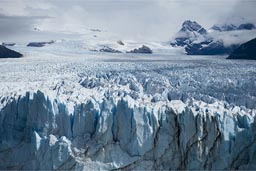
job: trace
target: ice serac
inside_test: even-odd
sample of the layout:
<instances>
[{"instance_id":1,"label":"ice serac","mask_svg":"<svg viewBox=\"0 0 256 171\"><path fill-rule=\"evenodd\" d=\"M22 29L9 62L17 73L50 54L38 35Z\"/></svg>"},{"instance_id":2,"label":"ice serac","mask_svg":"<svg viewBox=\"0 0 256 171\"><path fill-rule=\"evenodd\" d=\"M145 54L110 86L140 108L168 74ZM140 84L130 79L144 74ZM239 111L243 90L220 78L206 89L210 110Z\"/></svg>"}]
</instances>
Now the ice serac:
<instances>
[{"instance_id":1,"label":"ice serac","mask_svg":"<svg viewBox=\"0 0 256 171\"><path fill-rule=\"evenodd\" d=\"M176 99L166 103L140 103L129 96L119 97L110 97L96 100L92 98L87 101L75 104L72 110L66 106L68 102L62 102L56 97L50 97L39 91L35 93L28 92L24 95L13 98L6 102L1 101L0 118L0 169L62 170L64 169L87 170L93 169L110 170L118 169L122 170L133 169L138 170L145 169L156 170L179 169L205 169L209 170L228 169L256 169L256 126L254 114L247 113L238 107L231 110L220 105L210 104L195 101L188 105Z\"/></svg>"}]
</instances>

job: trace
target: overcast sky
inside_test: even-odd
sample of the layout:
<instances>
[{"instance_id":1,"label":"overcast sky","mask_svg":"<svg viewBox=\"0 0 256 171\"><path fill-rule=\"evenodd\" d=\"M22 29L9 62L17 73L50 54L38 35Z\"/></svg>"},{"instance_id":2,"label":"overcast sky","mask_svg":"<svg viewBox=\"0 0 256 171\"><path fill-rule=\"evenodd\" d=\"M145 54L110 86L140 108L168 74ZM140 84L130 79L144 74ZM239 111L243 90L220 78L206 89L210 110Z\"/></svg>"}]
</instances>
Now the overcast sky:
<instances>
[{"instance_id":1,"label":"overcast sky","mask_svg":"<svg viewBox=\"0 0 256 171\"><path fill-rule=\"evenodd\" d=\"M63 36L63 33L69 33L82 34L90 28L95 28L102 29L115 34L126 39L155 40L167 40L180 29L182 22L189 19L194 20L206 28L210 28L213 24L226 22L233 23L240 22L243 20L256 23L256 16L255 12L256 6L256 0L157 0L69 0L0 0L0 39L12 41L23 39L23 40L37 38L45 38L46 31L49 37L54 36ZM40 34L32 29L36 27L45 32Z\"/></svg>"}]
</instances>

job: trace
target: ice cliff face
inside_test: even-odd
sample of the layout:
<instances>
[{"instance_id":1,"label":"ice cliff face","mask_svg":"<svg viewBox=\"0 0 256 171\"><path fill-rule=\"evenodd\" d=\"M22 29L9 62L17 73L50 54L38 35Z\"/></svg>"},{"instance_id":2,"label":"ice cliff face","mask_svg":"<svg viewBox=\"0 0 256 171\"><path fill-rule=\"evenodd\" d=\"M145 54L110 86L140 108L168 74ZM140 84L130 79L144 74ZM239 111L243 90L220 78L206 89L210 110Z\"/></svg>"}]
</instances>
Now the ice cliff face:
<instances>
[{"instance_id":1,"label":"ice cliff face","mask_svg":"<svg viewBox=\"0 0 256 171\"><path fill-rule=\"evenodd\" d=\"M181 101L173 100L168 102L146 103L140 103L127 95L116 97L108 96L98 100L92 98L80 103L71 106L55 97L51 97L42 92L38 91L34 93L30 92L8 100L1 98L0 121L0 169L43 169L52 170L75 169L79 170L102 169L113 170L118 169L122 170L127 169L238 169L256 169L256 132L255 113L237 107L229 109L219 103L207 104L203 102L193 101L189 104L185 104Z\"/></svg>"}]
</instances>

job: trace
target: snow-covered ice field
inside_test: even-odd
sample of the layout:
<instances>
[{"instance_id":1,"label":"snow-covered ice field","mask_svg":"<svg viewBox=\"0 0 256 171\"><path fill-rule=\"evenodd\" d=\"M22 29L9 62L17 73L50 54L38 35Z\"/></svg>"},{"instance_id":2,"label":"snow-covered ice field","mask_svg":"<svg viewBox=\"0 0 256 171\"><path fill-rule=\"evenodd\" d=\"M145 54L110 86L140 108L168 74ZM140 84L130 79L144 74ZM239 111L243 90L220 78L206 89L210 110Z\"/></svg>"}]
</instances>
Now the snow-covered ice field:
<instances>
[{"instance_id":1,"label":"snow-covered ice field","mask_svg":"<svg viewBox=\"0 0 256 171\"><path fill-rule=\"evenodd\" d=\"M76 53L68 53L64 54L55 50L50 51L46 48L42 50L42 48L30 48L29 50L21 49L25 56L24 58L16 59L1 59L0 88L1 96L12 94L19 94L33 90L43 90L51 94L66 95L74 100L84 100L84 95L81 97L76 94L89 94L92 92L101 95L112 93L111 96L118 92L141 100L146 99L156 101L182 100L183 102L188 101L193 98L197 100L201 100L208 103L212 103L216 101L226 102L230 105L242 106L252 109L256 109L256 62L243 60L225 60L225 56L188 56L180 54L134 54L117 54L92 52Z\"/></svg>"},{"instance_id":2,"label":"snow-covered ice field","mask_svg":"<svg viewBox=\"0 0 256 171\"><path fill-rule=\"evenodd\" d=\"M224 56L187 56L180 53L163 53L159 52L148 55L138 54L121 54L101 53L84 51L69 52L48 47L40 48L15 47L26 56L19 59L0 59L0 68L0 169L95 169L188 169L256 169L256 125L255 121L256 107L256 61L232 60L226 60Z\"/></svg>"}]
</instances>

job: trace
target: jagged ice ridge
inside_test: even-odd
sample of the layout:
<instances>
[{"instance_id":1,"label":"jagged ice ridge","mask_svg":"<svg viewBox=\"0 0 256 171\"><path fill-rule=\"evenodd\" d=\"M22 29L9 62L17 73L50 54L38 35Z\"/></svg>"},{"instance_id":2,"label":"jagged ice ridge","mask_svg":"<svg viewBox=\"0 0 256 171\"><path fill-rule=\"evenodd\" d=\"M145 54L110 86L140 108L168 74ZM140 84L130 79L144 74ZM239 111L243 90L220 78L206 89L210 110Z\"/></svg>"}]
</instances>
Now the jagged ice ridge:
<instances>
[{"instance_id":1,"label":"jagged ice ridge","mask_svg":"<svg viewBox=\"0 0 256 171\"><path fill-rule=\"evenodd\" d=\"M29 57L16 61L7 58L1 65L2 69L0 85L1 90L0 99L0 169L32 169L61 170L65 169L86 170L147 169L213 169L256 169L255 116L255 64L247 61L233 61L203 57L194 58L183 56L159 56L156 62L154 56L137 56L135 62L128 56L90 56L65 57L51 56L46 53L44 58Z\"/></svg>"}]
</instances>

